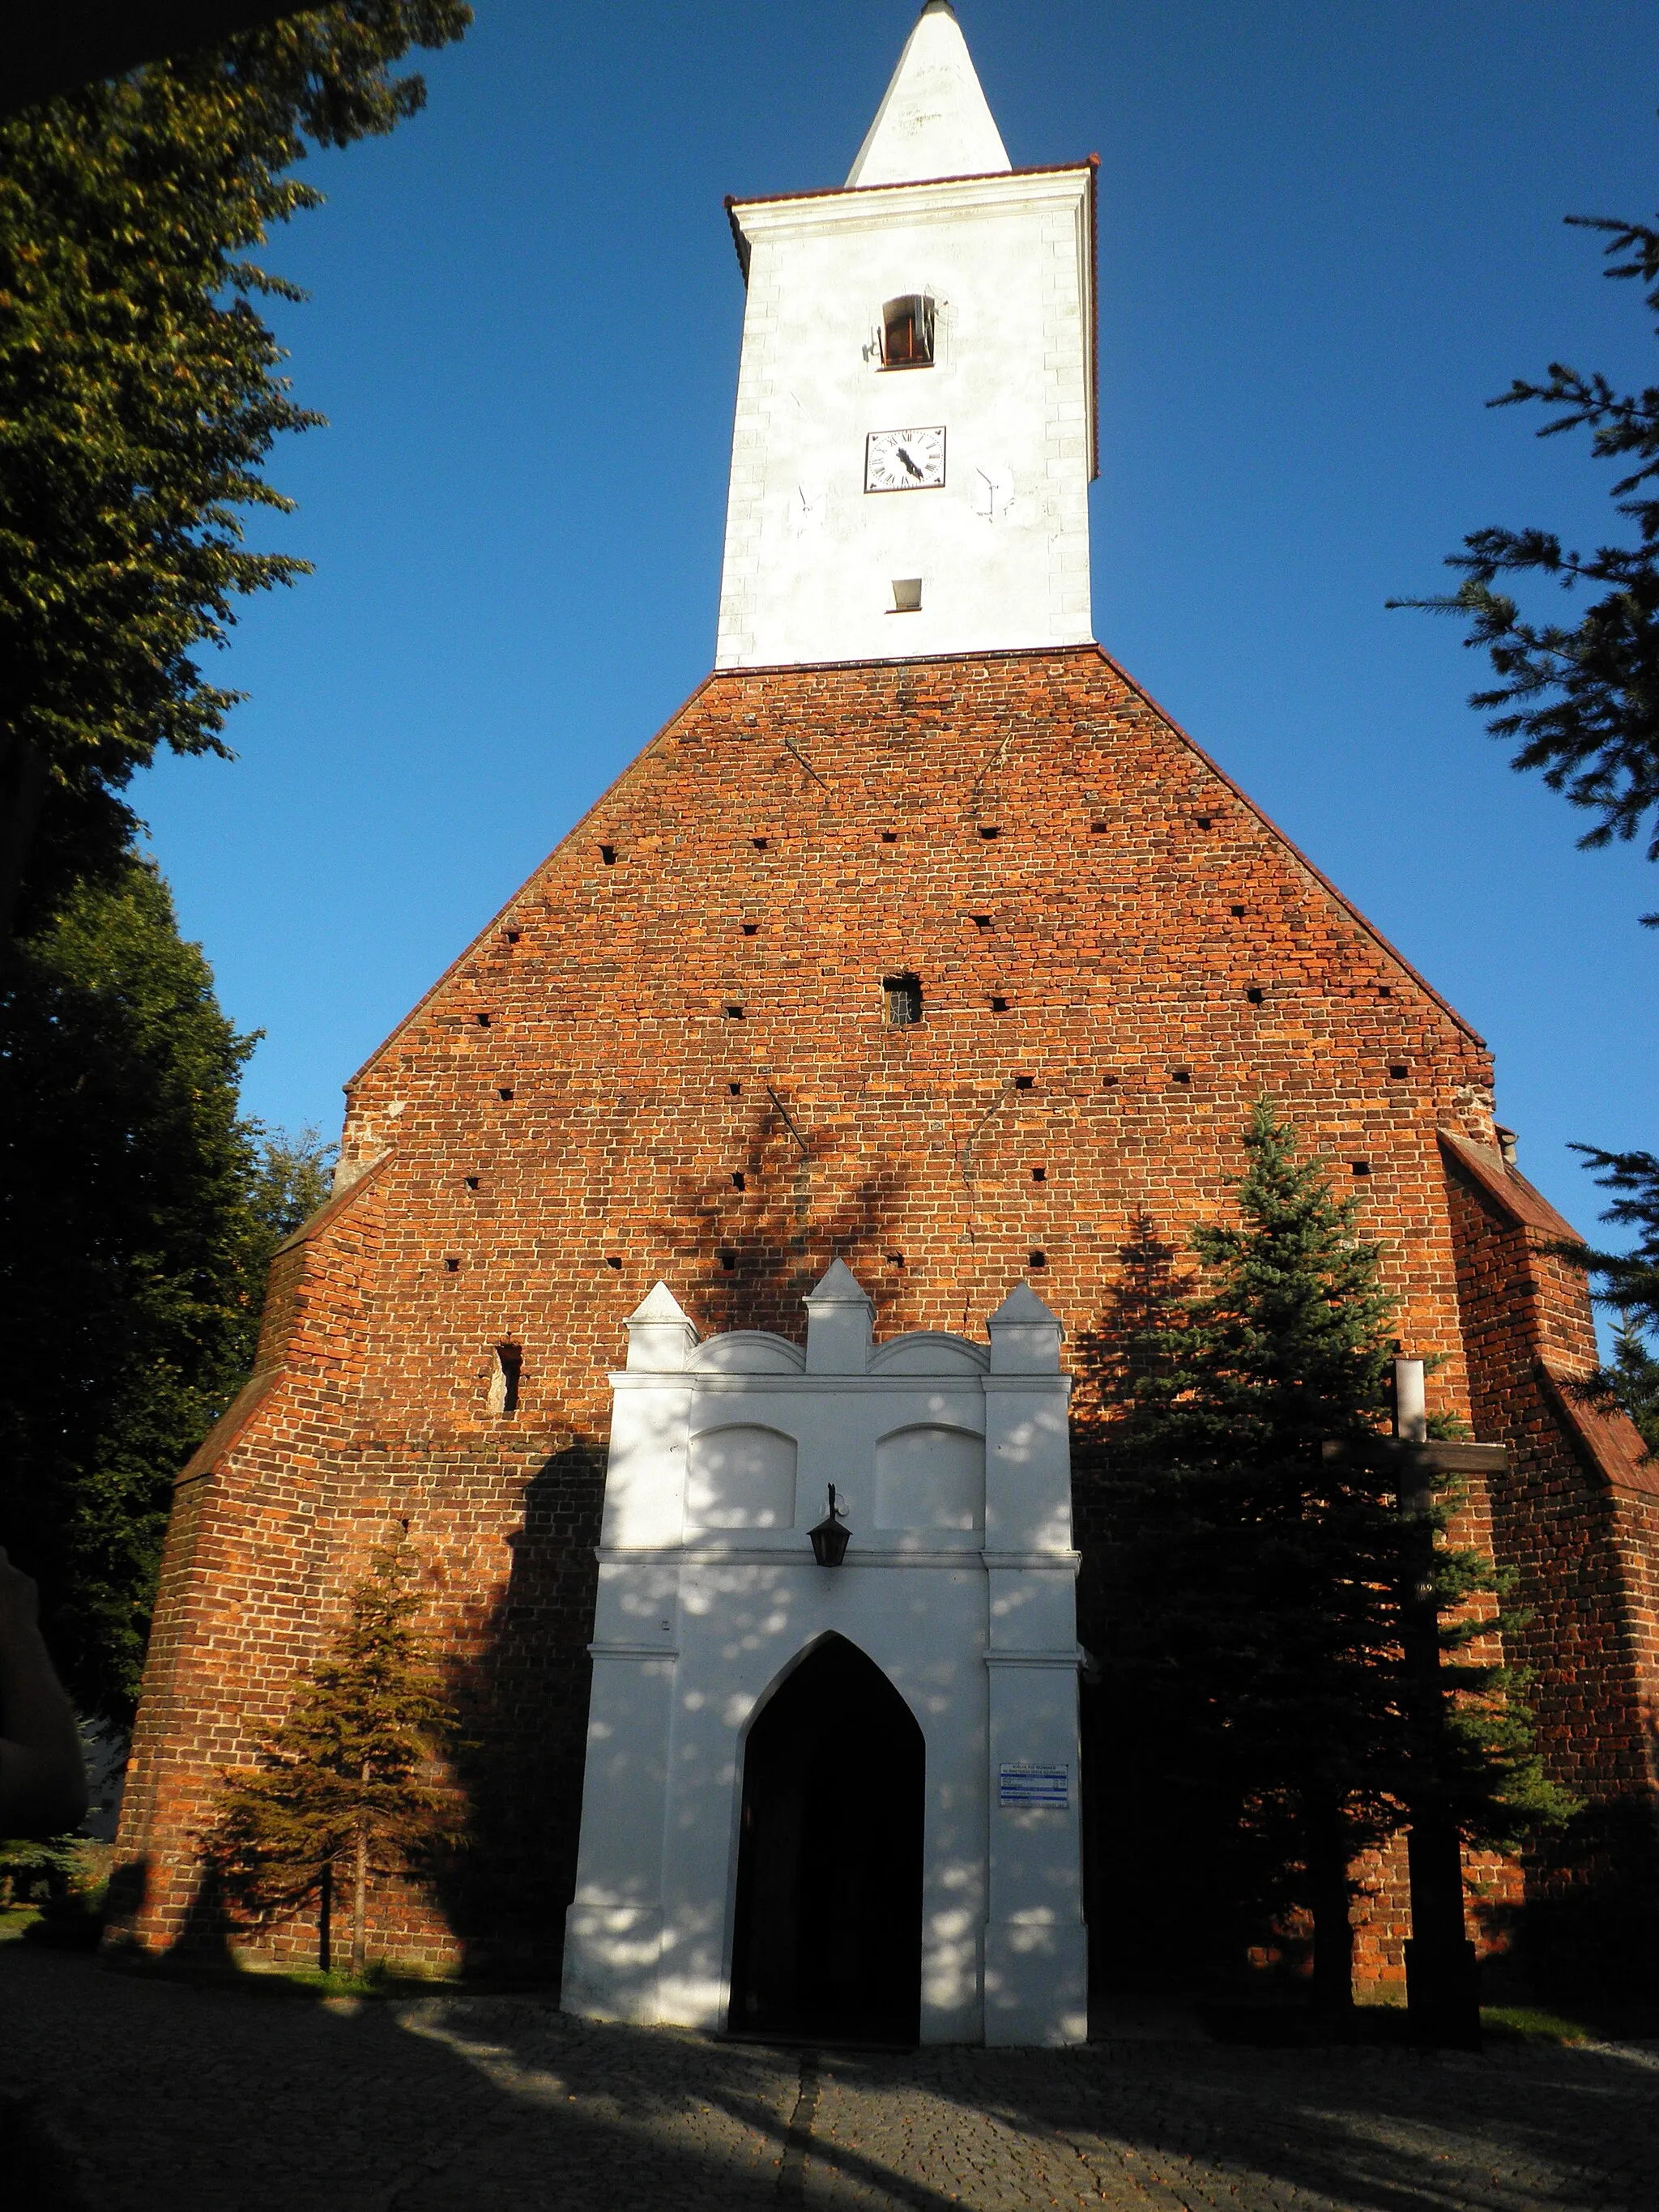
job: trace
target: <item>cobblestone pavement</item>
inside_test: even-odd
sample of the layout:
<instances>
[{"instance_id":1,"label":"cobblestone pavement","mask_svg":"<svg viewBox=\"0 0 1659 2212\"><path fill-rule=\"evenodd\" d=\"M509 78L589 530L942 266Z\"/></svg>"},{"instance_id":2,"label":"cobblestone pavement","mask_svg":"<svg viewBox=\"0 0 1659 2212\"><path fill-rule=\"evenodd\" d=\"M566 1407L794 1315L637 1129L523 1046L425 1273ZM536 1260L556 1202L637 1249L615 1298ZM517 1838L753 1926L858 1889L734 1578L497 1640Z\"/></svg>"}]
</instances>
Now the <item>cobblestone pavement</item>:
<instances>
[{"instance_id":1,"label":"cobblestone pavement","mask_svg":"<svg viewBox=\"0 0 1659 2212\"><path fill-rule=\"evenodd\" d=\"M84 2205L137 2212L701 2212L793 2204L924 2212L1104 2205L1128 2212L1653 2212L1659 2201L1659 2045L1626 2045L1427 2058L1395 2051L1246 2051L1188 2043L1122 2042L1066 2053L797 2051L573 2022L538 1998L446 1996L357 2004L268 1989L186 1985L107 1972L94 1961L8 1944L0 1954L1 2083L21 2093L67 2151ZM61 2180L38 2200L67 2212Z\"/></svg>"}]
</instances>

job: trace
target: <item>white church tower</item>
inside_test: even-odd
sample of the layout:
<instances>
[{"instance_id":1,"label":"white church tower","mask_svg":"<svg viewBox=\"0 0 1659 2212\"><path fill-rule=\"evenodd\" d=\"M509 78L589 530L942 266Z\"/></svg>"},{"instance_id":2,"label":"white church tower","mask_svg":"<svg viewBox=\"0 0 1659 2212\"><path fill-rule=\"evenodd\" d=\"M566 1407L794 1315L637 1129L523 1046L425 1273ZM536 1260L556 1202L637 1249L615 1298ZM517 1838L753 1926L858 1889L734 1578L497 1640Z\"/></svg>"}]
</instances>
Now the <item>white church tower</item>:
<instances>
[{"instance_id":1,"label":"white church tower","mask_svg":"<svg viewBox=\"0 0 1659 2212\"><path fill-rule=\"evenodd\" d=\"M1075 645L1091 640L1086 490L1095 470L1095 169L1092 161L1053 168L1012 169L948 0L927 0L842 189L728 204L747 286L716 655L720 669Z\"/></svg>"}]
</instances>

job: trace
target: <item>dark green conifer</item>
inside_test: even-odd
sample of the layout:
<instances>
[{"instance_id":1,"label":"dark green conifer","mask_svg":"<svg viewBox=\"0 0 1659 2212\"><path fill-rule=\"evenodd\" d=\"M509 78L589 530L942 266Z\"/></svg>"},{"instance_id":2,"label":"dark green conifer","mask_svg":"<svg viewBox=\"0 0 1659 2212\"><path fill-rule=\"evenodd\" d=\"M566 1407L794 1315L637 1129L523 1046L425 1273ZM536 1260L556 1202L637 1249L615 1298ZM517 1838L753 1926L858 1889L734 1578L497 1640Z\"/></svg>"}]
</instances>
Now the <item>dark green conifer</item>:
<instances>
[{"instance_id":1,"label":"dark green conifer","mask_svg":"<svg viewBox=\"0 0 1659 2212\"><path fill-rule=\"evenodd\" d=\"M1261 1102L1244 1135L1248 1167L1237 1187L1239 1225L1206 1224L1194 1234L1198 1279L1179 1280L1147 1237L1127 1291L1120 1364L1106 1382L1107 1441L1103 1464L1123 1614L1107 1687L1118 1708L1152 1719L1165 1787L1214 1829L1206 1844L1220 1881L1268 1913L1299 1905L1313 1917L1316 2001L1339 2014L1352 2003L1351 1871L1356 1857L1402 1826L1416 1771L1430 1759L1469 1839L1514 1842L1559 1806L1534 1760L1513 1678L1475 1640L1494 1626L1496 1578L1477 1555L1443 1541L1450 1499L1437 1504L1435 1573L1455 1723L1434 1743L1414 1737L1401 1660L1401 1592L1408 1565L1393 1462L1378 1447L1393 1361L1392 1302L1380 1285L1380 1248L1360 1235L1358 1200L1334 1197L1324 1164L1298 1158L1294 1131Z\"/></svg>"},{"instance_id":2,"label":"dark green conifer","mask_svg":"<svg viewBox=\"0 0 1659 2212\"><path fill-rule=\"evenodd\" d=\"M317 1899L319 1910L319 1965L330 1967L331 1901L343 1893L350 1900L350 1972L361 1977L367 1966L367 1899L372 1880L415 1877L460 1839L463 1808L459 1792L441 1778L438 1763L453 1733L455 1716L433 1655L412 1624L422 1601L413 1584L416 1564L402 1545L380 1547L372 1556L369 1573L351 1589L349 1615L327 1657L311 1667L282 1729L266 1746L258 1769L228 1775L201 1850L221 1898L234 1914L260 1925Z\"/></svg>"}]
</instances>

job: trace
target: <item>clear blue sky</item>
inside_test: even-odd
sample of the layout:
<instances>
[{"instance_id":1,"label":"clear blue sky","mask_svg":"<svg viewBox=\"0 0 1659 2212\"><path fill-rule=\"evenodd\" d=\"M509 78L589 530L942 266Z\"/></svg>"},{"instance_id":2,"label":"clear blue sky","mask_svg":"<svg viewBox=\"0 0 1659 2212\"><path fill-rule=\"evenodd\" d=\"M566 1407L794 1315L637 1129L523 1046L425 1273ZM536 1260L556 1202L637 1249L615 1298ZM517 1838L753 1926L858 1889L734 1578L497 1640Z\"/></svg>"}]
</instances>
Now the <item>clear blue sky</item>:
<instances>
[{"instance_id":1,"label":"clear blue sky","mask_svg":"<svg viewBox=\"0 0 1659 2212\"><path fill-rule=\"evenodd\" d=\"M1527 1170L1572 1217L1589 1222L1596 1200L1565 1144L1659 1145L1658 937L1634 918L1659 902L1659 874L1630 850L1577 854L1581 820L1534 779L1517 778L1462 702L1484 672L1450 625L1382 605L1390 594L1439 587L1441 556L1481 523L1548 521L1577 541L1607 533L1607 477L1580 439L1535 443L1525 412L1486 413L1483 400L1556 356L1650 382L1653 348L1635 288L1602 281L1595 242L1561 226L1567 211L1650 215L1659 194L1659 9L1622 0L960 0L959 16L1015 164L1102 155L1102 474L1091 496L1096 634L1490 1040ZM249 1109L274 1122L338 1127L341 1084L707 671L711 660L742 291L720 198L840 183L908 31L915 0L565 8L535 0L483 0L465 44L428 62L429 108L393 137L310 165L330 204L277 235L266 258L314 295L280 318L297 394L332 425L279 448L270 473L301 504L291 523L254 518L256 539L310 556L315 576L252 607L213 673L253 695L233 721L236 763L166 763L135 789L189 933L204 943L234 1019L266 1032L246 1083Z\"/></svg>"}]
</instances>

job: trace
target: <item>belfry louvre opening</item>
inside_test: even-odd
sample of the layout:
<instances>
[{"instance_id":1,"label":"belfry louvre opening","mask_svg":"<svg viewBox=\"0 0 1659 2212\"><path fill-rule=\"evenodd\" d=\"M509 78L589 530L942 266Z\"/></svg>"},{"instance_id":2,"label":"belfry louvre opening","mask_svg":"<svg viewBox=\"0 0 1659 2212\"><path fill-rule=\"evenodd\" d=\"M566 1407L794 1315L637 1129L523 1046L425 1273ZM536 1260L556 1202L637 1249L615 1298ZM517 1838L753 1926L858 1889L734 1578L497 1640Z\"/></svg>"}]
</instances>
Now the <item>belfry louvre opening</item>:
<instances>
[{"instance_id":1,"label":"belfry louvre opening","mask_svg":"<svg viewBox=\"0 0 1659 2212\"><path fill-rule=\"evenodd\" d=\"M887 368L905 368L933 365L934 360L935 302L925 294L897 296L884 302L883 311L883 362Z\"/></svg>"}]
</instances>

